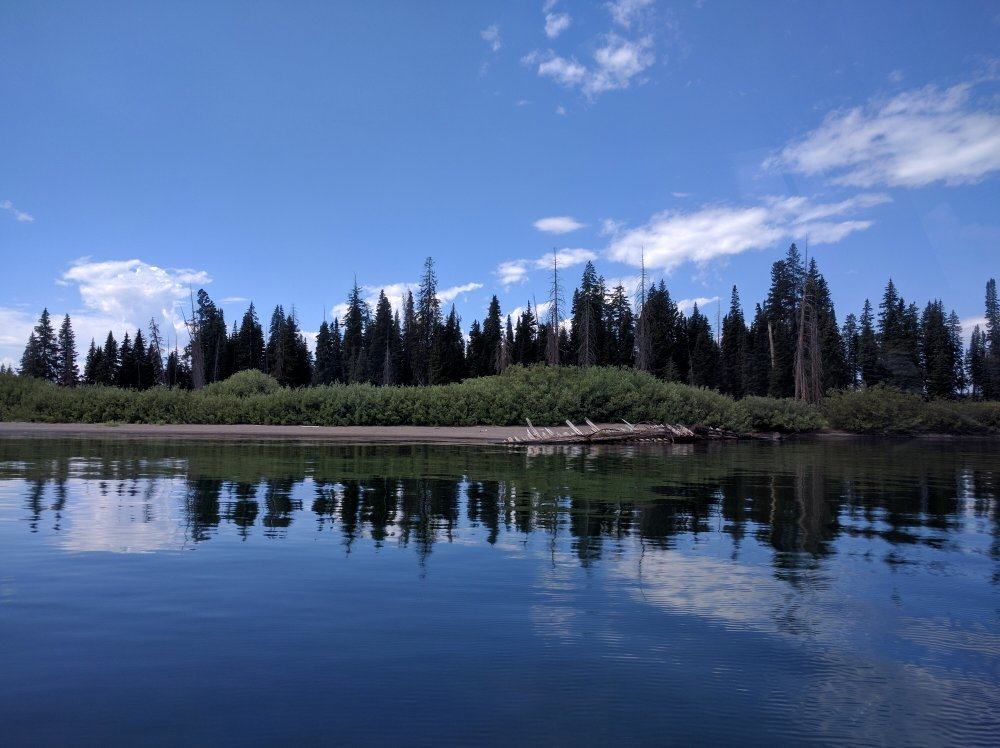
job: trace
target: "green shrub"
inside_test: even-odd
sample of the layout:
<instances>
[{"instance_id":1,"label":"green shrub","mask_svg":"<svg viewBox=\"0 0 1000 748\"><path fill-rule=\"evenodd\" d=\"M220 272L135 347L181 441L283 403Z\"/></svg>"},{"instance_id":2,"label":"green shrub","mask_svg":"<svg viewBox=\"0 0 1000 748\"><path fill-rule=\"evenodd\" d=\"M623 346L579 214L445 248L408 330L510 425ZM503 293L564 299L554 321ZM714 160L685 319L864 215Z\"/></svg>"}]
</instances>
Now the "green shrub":
<instances>
[{"instance_id":1,"label":"green shrub","mask_svg":"<svg viewBox=\"0 0 1000 748\"><path fill-rule=\"evenodd\" d=\"M882 385L859 390L833 393L822 402L821 409L831 427L857 433L890 434L950 433L1000 433L1000 403L938 400L925 401L918 395Z\"/></svg>"},{"instance_id":2,"label":"green shrub","mask_svg":"<svg viewBox=\"0 0 1000 748\"><path fill-rule=\"evenodd\" d=\"M567 418L578 423L587 417L596 422L650 421L721 427L744 433L754 431L804 432L827 426L862 433L1000 433L1000 403L925 402L916 396L886 388L834 393L818 408L787 399L749 397L737 402L715 391L660 380L638 370L603 367L514 367L501 375L430 387L377 387L359 384L287 389L260 372L244 372L195 392L155 388L141 392L103 387L59 388L50 382L0 375L0 419L5 421L327 425L523 425L528 418L537 425L562 424Z\"/></svg>"},{"instance_id":3,"label":"green shrub","mask_svg":"<svg viewBox=\"0 0 1000 748\"><path fill-rule=\"evenodd\" d=\"M280 390L281 386L276 379L258 370L246 370L237 373L222 381L211 384L204 388L205 393L214 395L231 396L241 398L261 394L271 394Z\"/></svg>"}]
</instances>

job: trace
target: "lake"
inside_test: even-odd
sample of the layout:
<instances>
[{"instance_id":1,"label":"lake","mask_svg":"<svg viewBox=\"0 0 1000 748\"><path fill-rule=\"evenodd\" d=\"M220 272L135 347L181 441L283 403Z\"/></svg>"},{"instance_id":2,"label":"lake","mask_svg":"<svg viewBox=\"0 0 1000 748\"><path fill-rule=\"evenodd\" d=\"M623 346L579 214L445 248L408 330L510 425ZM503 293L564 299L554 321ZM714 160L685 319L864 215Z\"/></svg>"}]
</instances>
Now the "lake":
<instances>
[{"instance_id":1,"label":"lake","mask_svg":"<svg viewBox=\"0 0 1000 748\"><path fill-rule=\"evenodd\" d=\"M864 440L612 447L357 446L253 442L7 439L0 441L0 728L5 745L409 743L413 744L818 744L996 745L1000 725L1000 442Z\"/></svg>"}]
</instances>

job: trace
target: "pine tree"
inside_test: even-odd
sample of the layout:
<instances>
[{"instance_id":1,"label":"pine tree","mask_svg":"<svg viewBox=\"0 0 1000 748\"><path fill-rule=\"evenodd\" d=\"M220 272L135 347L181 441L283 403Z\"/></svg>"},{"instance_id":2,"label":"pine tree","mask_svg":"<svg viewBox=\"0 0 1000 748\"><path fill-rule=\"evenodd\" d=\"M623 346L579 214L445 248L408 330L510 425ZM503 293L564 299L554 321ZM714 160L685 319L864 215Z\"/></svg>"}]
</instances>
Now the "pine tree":
<instances>
[{"instance_id":1,"label":"pine tree","mask_svg":"<svg viewBox=\"0 0 1000 748\"><path fill-rule=\"evenodd\" d=\"M500 348L497 355L497 373L503 373L513 362L514 334L512 322L510 315L507 315L505 329Z\"/></svg>"},{"instance_id":2,"label":"pine tree","mask_svg":"<svg viewBox=\"0 0 1000 748\"><path fill-rule=\"evenodd\" d=\"M527 365L535 364L540 361L538 349L537 321L529 303L519 317L516 325L514 337L513 360L516 364Z\"/></svg>"},{"instance_id":3,"label":"pine tree","mask_svg":"<svg viewBox=\"0 0 1000 748\"><path fill-rule=\"evenodd\" d=\"M367 303L361 298L361 290L356 280L348 297L347 310L344 317L342 346L343 356L343 368L346 381L351 383L365 381L365 364L367 357L364 347L365 339L365 330L368 324L370 314Z\"/></svg>"},{"instance_id":4,"label":"pine tree","mask_svg":"<svg viewBox=\"0 0 1000 748\"><path fill-rule=\"evenodd\" d=\"M585 266L581 280L581 287L574 292L571 310L571 328L570 337L576 363L581 366L597 365L605 357L605 290L603 279L598 276L593 263L588 261Z\"/></svg>"},{"instance_id":5,"label":"pine tree","mask_svg":"<svg viewBox=\"0 0 1000 748\"><path fill-rule=\"evenodd\" d=\"M957 394L964 393L968 385L965 366L963 335L963 328L959 317L953 309L948 318L948 327L951 351L951 357L954 368L954 381Z\"/></svg>"},{"instance_id":6,"label":"pine tree","mask_svg":"<svg viewBox=\"0 0 1000 748\"><path fill-rule=\"evenodd\" d=\"M224 359L225 346L228 335L223 313L215 304L204 289L197 291L197 306L194 312L194 334L189 344L189 357L194 361L200 361L203 368L204 380L206 384L219 381L225 364ZM200 348L197 354L191 347L196 345Z\"/></svg>"},{"instance_id":7,"label":"pine tree","mask_svg":"<svg viewBox=\"0 0 1000 748\"><path fill-rule=\"evenodd\" d=\"M983 332L983 342L984 352L982 389L984 399L1000 399L1000 302L998 298L996 280L992 278L987 281L985 299L985 328Z\"/></svg>"},{"instance_id":8,"label":"pine tree","mask_svg":"<svg viewBox=\"0 0 1000 748\"><path fill-rule=\"evenodd\" d=\"M770 349L767 318L761 305L756 304L754 318L748 331L744 361L743 381L747 395L763 396L767 394L771 379L770 370Z\"/></svg>"},{"instance_id":9,"label":"pine tree","mask_svg":"<svg viewBox=\"0 0 1000 748\"><path fill-rule=\"evenodd\" d=\"M608 350L607 363L613 366L624 367L631 366L635 360L635 340L634 317L631 304L623 284L618 284L612 291L607 307L607 322Z\"/></svg>"},{"instance_id":10,"label":"pine tree","mask_svg":"<svg viewBox=\"0 0 1000 748\"><path fill-rule=\"evenodd\" d=\"M232 357L232 373L251 369L260 370L265 370L265 345L263 329L256 312L255 305L251 302L247 310L244 314L234 337Z\"/></svg>"},{"instance_id":11,"label":"pine tree","mask_svg":"<svg viewBox=\"0 0 1000 748\"><path fill-rule=\"evenodd\" d=\"M408 290L403 303L403 312L401 322L401 342L400 383L410 385L415 383L413 364L414 356L419 346L420 341L413 296L411 291Z\"/></svg>"},{"instance_id":12,"label":"pine tree","mask_svg":"<svg viewBox=\"0 0 1000 748\"><path fill-rule=\"evenodd\" d=\"M488 376L498 372L499 356L503 333L502 322L500 307L497 297L493 295L490 302L487 313L482 326L482 347L480 359L476 361L476 369L472 376Z\"/></svg>"},{"instance_id":13,"label":"pine tree","mask_svg":"<svg viewBox=\"0 0 1000 748\"><path fill-rule=\"evenodd\" d=\"M101 365L99 370L100 378L99 383L106 386L115 386L118 380L119 360L119 352L118 345L111 331L110 330L104 344L101 357Z\"/></svg>"},{"instance_id":14,"label":"pine tree","mask_svg":"<svg viewBox=\"0 0 1000 748\"><path fill-rule=\"evenodd\" d=\"M59 346L47 307L41 315L29 338L21 363L21 375L55 382L59 380L60 372L60 365Z\"/></svg>"},{"instance_id":15,"label":"pine tree","mask_svg":"<svg viewBox=\"0 0 1000 748\"><path fill-rule=\"evenodd\" d=\"M153 375L149 365L148 351L141 330L137 330L133 342L133 356L135 364L135 385L138 390L147 389L154 385Z\"/></svg>"},{"instance_id":16,"label":"pine tree","mask_svg":"<svg viewBox=\"0 0 1000 748\"><path fill-rule=\"evenodd\" d=\"M700 313L696 303L687 322L687 338L689 346L689 383L694 386L715 388L719 385L719 379L720 359L718 346L713 336L710 324L706 316Z\"/></svg>"},{"instance_id":17,"label":"pine tree","mask_svg":"<svg viewBox=\"0 0 1000 748\"><path fill-rule=\"evenodd\" d=\"M450 312L437 339L437 349L432 358L435 367L434 380L440 383L460 382L466 375L465 344L461 329L461 322L453 304Z\"/></svg>"},{"instance_id":18,"label":"pine tree","mask_svg":"<svg viewBox=\"0 0 1000 748\"><path fill-rule=\"evenodd\" d=\"M845 320L841 333L843 341L847 386L854 389L858 386L860 371L859 346L860 342L860 335L857 318L854 314L850 312Z\"/></svg>"},{"instance_id":19,"label":"pine tree","mask_svg":"<svg viewBox=\"0 0 1000 748\"><path fill-rule=\"evenodd\" d=\"M923 388L923 379L919 359L919 315L915 305L907 305L890 278L885 291L880 307L878 334L879 348L879 377L882 381L904 390L919 391Z\"/></svg>"},{"instance_id":20,"label":"pine tree","mask_svg":"<svg viewBox=\"0 0 1000 748\"><path fill-rule=\"evenodd\" d=\"M486 354L485 351L481 326L478 320L474 320L470 328L466 352L466 367L469 377L475 377L482 376L481 372L485 369Z\"/></svg>"},{"instance_id":21,"label":"pine tree","mask_svg":"<svg viewBox=\"0 0 1000 748\"><path fill-rule=\"evenodd\" d=\"M120 345L119 350L117 377L116 386L127 389L131 389L135 387L136 379L136 364L130 337L127 331Z\"/></svg>"},{"instance_id":22,"label":"pine tree","mask_svg":"<svg viewBox=\"0 0 1000 748\"><path fill-rule=\"evenodd\" d=\"M39 356L38 342L34 330L30 334L20 362L20 375L25 377L40 378L44 371Z\"/></svg>"},{"instance_id":23,"label":"pine tree","mask_svg":"<svg viewBox=\"0 0 1000 748\"><path fill-rule=\"evenodd\" d=\"M315 362L313 384L320 385L328 385L334 382L333 371L334 370L332 337L329 324L324 319L319 328L316 339Z\"/></svg>"},{"instance_id":24,"label":"pine tree","mask_svg":"<svg viewBox=\"0 0 1000 748\"><path fill-rule=\"evenodd\" d=\"M301 387L306 386L312 381L313 375L312 355L309 350L307 342L299 327L294 307L292 311L285 319L285 328L283 339L286 349L284 357L285 365L284 379L279 381L283 384L290 387Z\"/></svg>"},{"instance_id":25,"label":"pine tree","mask_svg":"<svg viewBox=\"0 0 1000 748\"><path fill-rule=\"evenodd\" d=\"M866 298L863 308L860 323L858 338L858 369L861 382L864 386L869 387L876 385L882 380L881 372L879 366L879 348L877 334L875 328L875 320L873 308L870 301Z\"/></svg>"},{"instance_id":26,"label":"pine tree","mask_svg":"<svg viewBox=\"0 0 1000 748\"><path fill-rule=\"evenodd\" d=\"M764 307L768 324L768 340L771 358L769 394L776 397L791 397L794 392L794 356L796 343L800 304L806 272L800 255L794 242L789 248L785 258L772 264L770 290Z\"/></svg>"},{"instance_id":27,"label":"pine tree","mask_svg":"<svg viewBox=\"0 0 1000 748\"><path fill-rule=\"evenodd\" d=\"M151 385L160 385L164 383L163 342L158 325L155 318L151 318L149 322L148 333L149 331L149 342L147 350L147 368L151 381Z\"/></svg>"},{"instance_id":28,"label":"pine tree","mask_svg":"<svg viewBox=\"0 0 1000 748\"><path fill-rule=\"evenodd\" d=\"M265 351L266 372L280 382L286 381L288 363L285 358L289 347L285 339L287 328L285 311L281 305L276 305L271 317Z\"/></svg>"},{"instance_id":29,"label":"pine tree","mask_svg":"<svg viewBox=\"0 0 1000 748\"><path fill-rule=\"evenodd\" d=\"M368 381L374 384L385 386L398 384L399 348L398 332L395 327L390 303L384 292L380 291L373 321L369 327L368 342L366 348L368 359Z\"/></svg>"},{"instance_id":30,"label":"pine tree","mask_svg":"<svg viewBox=\"0 0 1000 748\"><path fill-rule=\"evenodd\" d=\"M57 380L60 385L66 387L75 387L79 382L79 371L77 365L77 353L75 347L75 338L68 313L64 318L58 336L57 345L58 349L57 358Z\"/></svg>"},{"instance_id":31,"label":"pine tree","mask_svg":"<svg viewBox=\"0 0 1000 748\"><path fill-rule=\"evenodd\" d=\"M748 333L737 288L734 284L731 294L730 310L722 320L721 366L720 389L735 398L743 398L746 394L746 387L744 379L746 367L745 359Z\"/></svg>"},{"instance_id":32,"label":"pine tree","mask_svg":"<svg viewBox=\"0 0 1000 748\"><path fill-rule=\"evenodd\" d=\"M435 384L432 376L430 356L435 347L435 342L442 329L442 318L439 300L437 296L437 281L433 258L427 257L424 264L424 271L419 285L415 308L415 317L417 330L416 345L412 358L413 375L416 384Z\"/></svg>"},{"instance_id":33,"label":"pine tree","mask_svg":"<svg viewBox=\"0 0 1000 748\"><path fill-rule=\"evenodd\" d=\"M969 348L967 354L966 367L970 390L973 397L982 397L984 393L986 374L986 339L979 325L975 325L971 335Z\"/></svg>"},{"instance_id":34,"label":"pine tree","mask_svg":"<svg viewBox=\"0 0 1000 748\"><path fill-rule=\"evenodd\" d=\"M806 281L807 287L807 295L815 311L820 348L821 374L821 391L845 388L849 383L848 367L845 358L844 342L837 322L836 313L827 282L818 269L817 262L813 258L810 262Z\"/></svg>"},{"instance_id":35,"label":"pine tree","mask_svg":"<svg viewBox=\"0 0 1000 748\"><path fill-rule=\"evenodd\" d=\"M951 398L957 393L955 350L943 303L939 300L928 302L921 317L919 354L923 377L923 388L926 395L933 398Z\"/></svg>"},{"instance_id":36,"label":"pine tree","mask_svg":"<svg viewBox=\"0 0 1000 748\"><path fill-rule=\"evenodd\" d=\"M86 357L83 379L85 385L95 385L101 383L102 353L102 349L97 347L93 337Z\"/></svg>"},{"instance_id":37,"label":"pine tree","mask_svg":"<svg viewBox=\"0 0 1000 748\"><path fill-rule=\"evenodd\" d=\"M648 370L659 378L671 381L687 381L689 370L689 352L686 345L686 322L678 310L662 280L658 286L651 287L647 294L645 308L640 314L644 318L648 334Z\"/></svg>"}]
</instances>

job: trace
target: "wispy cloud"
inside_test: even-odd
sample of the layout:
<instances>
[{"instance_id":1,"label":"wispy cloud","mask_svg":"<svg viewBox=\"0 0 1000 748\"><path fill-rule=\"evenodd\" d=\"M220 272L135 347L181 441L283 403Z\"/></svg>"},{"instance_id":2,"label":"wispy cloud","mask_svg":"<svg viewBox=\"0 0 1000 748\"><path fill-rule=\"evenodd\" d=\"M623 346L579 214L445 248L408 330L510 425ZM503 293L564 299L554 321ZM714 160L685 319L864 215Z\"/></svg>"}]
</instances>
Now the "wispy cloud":
<instances>
[{"instance_id":1,"label":"wispy cloud","mask_svg":"<svg viewBox=\"0 0 1000 748\"><path fill-rule=\"evenodd\" d=\"M531 270L551 269L553 260L553 253L548 253L534 260L524 259L509 260L500 263L494 273L503 287L508 288L512 285L526 281ZM566 268L596 260L598 256L593 250L582 248L562 248L555 251L554 256L560 268Z\"/></svg>"},{"instance_id":2,"label":"wispy cloud","mask_svg":"<svg viewBox=\"0 0 1000 748\"><path fill-rule=\"evenodd\" d=\"M766 161L764 167L785 169L809 175L828 175L838 184L865 187L881 186L918 187L937 182L953 185L978 182L1000 168L1000 119L995 102L978 104L972 97L973 83L963 83L943 90L932 86L905 92L887 100L874 100L865 105L829 114L819 127Z\"/></svg>"},{"instance_id":3,"label":"wispy cloud","mask_svg":"<svg viewBox=\"0 0 1000 748\"><path fill-rule=\"evenodd\" d=\"M615 24L626 28L632 27L633 23L642 18L652 9L653 4L653 0L614 0L616 1L607 3L607 7Z\"/></svg>"},{"instance_id":4,"label":"wispy cloud","mask_svg":"<svg viewBox=\"0 0 1000 748\"><path fill-rule=\"evenodd\" d=\"M483 287L483 283L473 282L468 283L439 290L437 295L439 300L443 303L450 303L460 296Z\"/></svg>"},{"instance_id":5,"label":"wispy cloud","mask_svg":"<svg viewBox=\"0 0 1000 748\"><path fill-rule=\"evenodd\" d=\"M492 52L497 53L502 47L502 43L499 26L497 24L493 24L479 32L480 36L487 44Z\"/></svg>"},{"instance_id":6,"label":"wispy cloud","mask_svg":"<svg viewBox=\"0 0 1000 748\"><path fill-rule=\"evenodd\" d=\"M547 37L551 39L555 39L571 25L571 18L570 13L562 12L556 13L547 13L545 16L545 32Z\"/></svg>"},{"instance_id":7,"label":"wispy cloud","mask_svg":"<svg viewBox=\"0 0 1000 748\"><path fill-rule=\"evenodd\" d=\"M533 226L540 231L553 234L563 234L572 232L584 227L586 225L569 216L553 216L539 219L534 222Z\"/></svg>"},{"instance_id":8,"label":"wispy cloud","mask_svg":"<svg viewBox=\"0 0 1000 748\"><path fill-rule=\"evenodd\" d=\"M707 205L693 211L670 210L655 215L643 226L631 230L617 226L606 252L610 259L638 267L643 250L647 266L668 272L687 262L703 264L715 259L773 246L780 241L804 239L816 244L832 244L855 232L869 228L874 221L850 217L857 212L890 201L887 195L870 193L833 203L815 203L803 197L772 197L755 206Z\"/></svg>"},{"instance_id":9,"label":"wispy cloud","mask_svg":"<svg viewBox=\"0 0 1000 748\"><path fill-rule=\"evenodd\" d=\"M707 305L715 303L720 300L720 296L713 296L711 297L701 297L686 299L682 299L676 302L678 310L685 314L689 313L697 304L700 311L704 311L704 309Z\"/></svg>"},{"instance_id":10,"label":"wispy cloud","mask_svg":"<svg viewBox=\"0 0 1000 748\"><path fill-rule=\"evenodd\" d=\"M32 223L36 220L33 216L26 212L17 209L10 200L0 201L0 209L4 210L14 217L16 221L23 222Z\"/></svg>"},{"instance_id":11,"label":"wispy cloud","mask_svg":"<svg viewBox=\"0 0 1000 748\"><path fill-rule=\"evenodd\" d=\"M243 303L250 301L249 297L235 296L229 296L222 298L220 303L226 304Z\"/></svg>"},{"instance_id":12,"label":"wispy cloud","mask_svg":"<svg viewBox=\"0 0 1000 748\"><path fill-rule=\"evenodd\" d=\"M550 78L564 87L581 91L590 100L605 92L628 88L635 77L651 66L655 61L652 36L648 35L631 41L613 32L606 35L600 45L593 51L593 61L588 64L581 63L574 57L562 57L552 50L532 52L522 58L522 64L535 68L538 75Z\"/></svg>"}]
</instances>

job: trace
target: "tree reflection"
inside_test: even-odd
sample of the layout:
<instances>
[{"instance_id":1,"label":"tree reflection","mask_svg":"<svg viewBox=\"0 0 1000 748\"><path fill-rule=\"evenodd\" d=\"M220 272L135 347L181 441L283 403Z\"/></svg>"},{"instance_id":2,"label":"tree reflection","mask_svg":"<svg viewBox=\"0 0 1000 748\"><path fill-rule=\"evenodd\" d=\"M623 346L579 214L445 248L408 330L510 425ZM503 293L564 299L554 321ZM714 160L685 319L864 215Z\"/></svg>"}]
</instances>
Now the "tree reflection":
<instances>
[{"instance_id":1,"label":"tree reflection","mask_svg":"<svg viewBox=\"0 0 1000 748\"><path fill-rule=\"evenodd\" d=\"M179 523L187 542L204 543L230 530L241 541L251 540L255 526L270 540L287 538L298 527L335 533L348 551L361 540L381 549L391 538L426 562L436 544L452 542L458 533L493 546L510 537L548 536L555 554L558 539L581 565L590 566L641 543L643 552L676 549L679 539L726 538L734 558L750 544L769 550L774 574L792 583L815 582L815 572L840 546L840 538L877 539L882 560L897 565L915 552L945 548L953 535L971 521L988 528L990 559L1000 565L1000 517L996 449L992 442L942 443L849 442L842 444L718 445L680 450L671 447L502 449L411 447L307 447L300 445L233 445L9 440L0 444L0 482L19 487L29 532L67 532L85 522L101 524L100 512L113 512L115 532L125 532L130 524ZM300 520L308 510L316 524Z\"/></svg>"}]
</instances>

